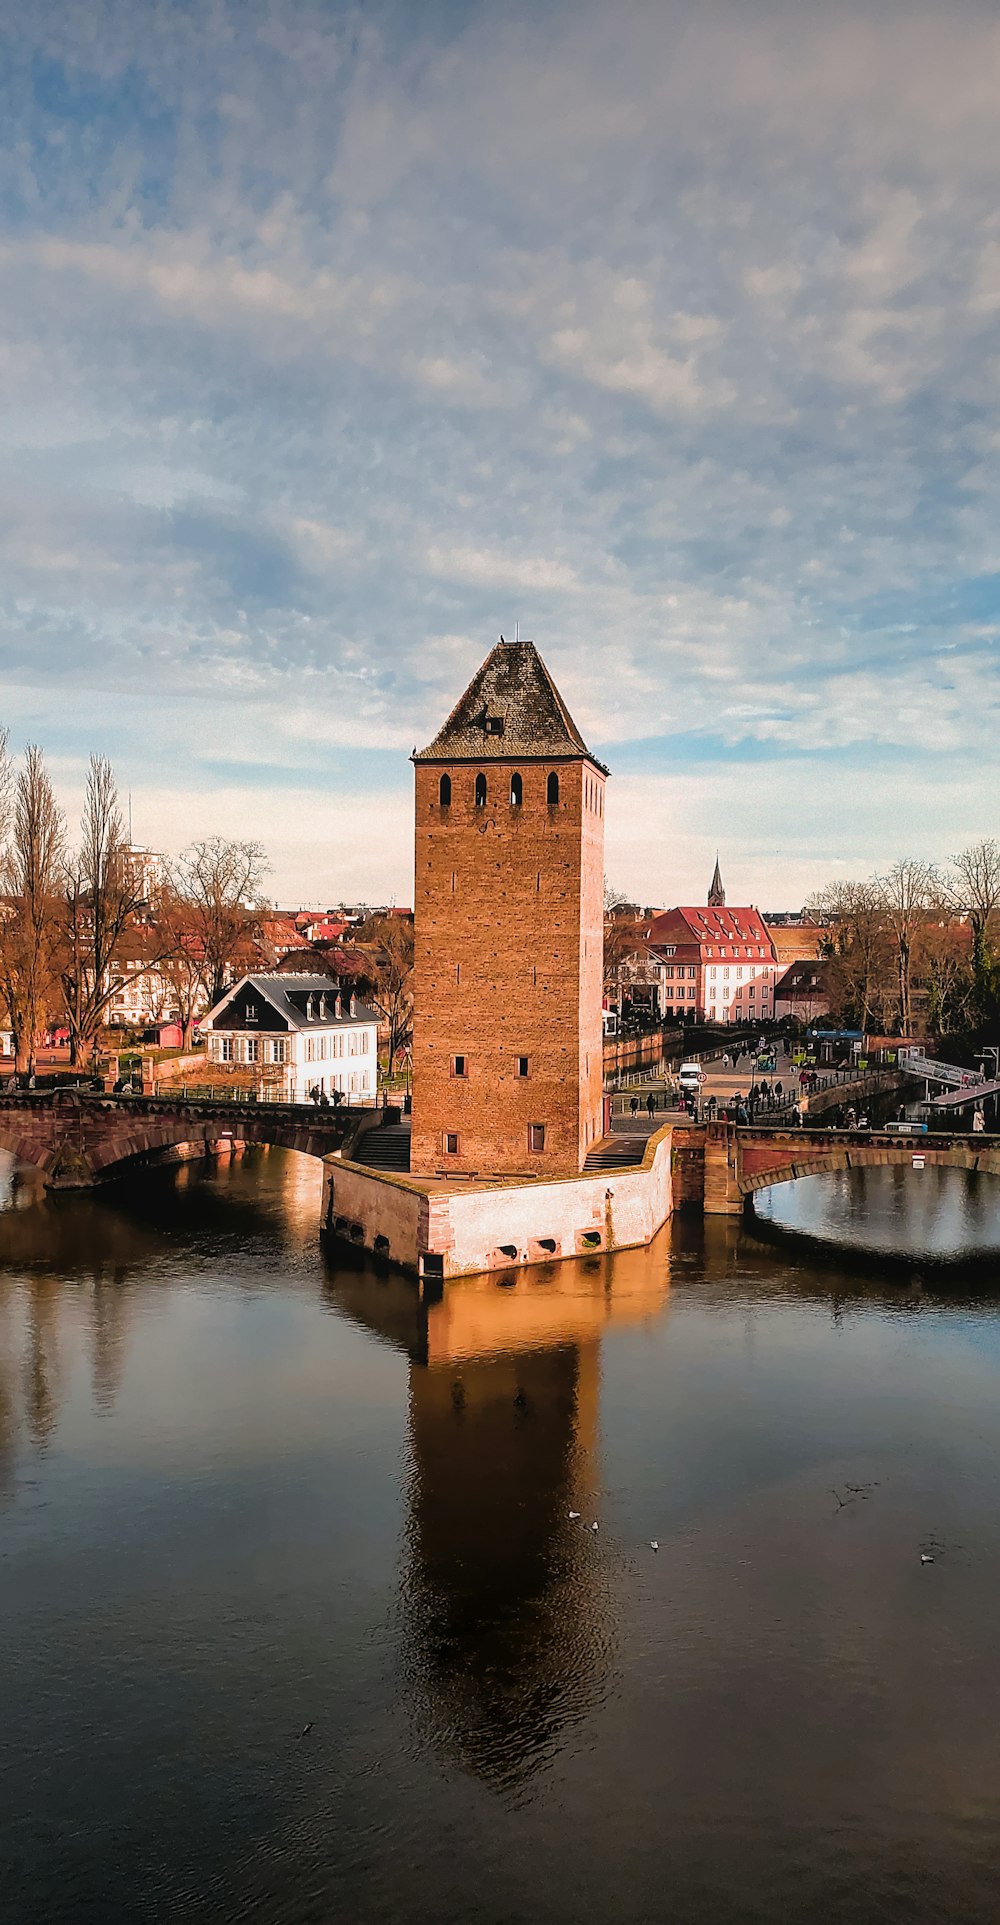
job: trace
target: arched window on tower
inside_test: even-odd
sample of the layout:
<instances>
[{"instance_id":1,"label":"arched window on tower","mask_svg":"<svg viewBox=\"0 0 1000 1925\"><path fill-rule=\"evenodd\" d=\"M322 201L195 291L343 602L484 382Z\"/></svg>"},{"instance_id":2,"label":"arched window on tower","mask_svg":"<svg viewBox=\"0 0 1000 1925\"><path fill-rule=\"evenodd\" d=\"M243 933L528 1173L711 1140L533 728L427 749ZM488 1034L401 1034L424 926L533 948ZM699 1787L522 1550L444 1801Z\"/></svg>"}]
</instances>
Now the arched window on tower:
<instances>
[{"instance_id":1,"label":"arched window on tower","mask_svg":"<svg viewBox=\"0 0 1000 1925\"><path fill-rule=\"evenodd\" d=\"M511 776L510 801L512 806L519 807L523 804L523 784L521 774L515 771Z\"/></svg>"},{"instance_id":2,"label":"arched window on tower","mask_svg":"<svg viewBox=\"0 0 1000 1925\"><path fill-rule=\"evenodd\" d=\"M442 808L449 807L452 799L452 782L449 774L445 773L441 775L439 787L439 801Z\"/></svg>"},{"instance_id":3,"label":"arched window on tower","mask_svg":"<svg viewBox=\"0 0 1000 1925\"><path fill-rule=\"evenodd\" d=\"M476 808L485 807L487 799L487 780L485 774L481 772L476 775L475 786L475 804Z\"/></svg>"},{"instance_id":4,"label":"arched window on tower","mask_svg":"<svg viewBox=\"0 0 1000 1925\"><path fill-rule=\"evenodd\" d=\"M547 783L547 804L552 807L559 804L559 775L554 771L548 774Z\"/></svg>"}]
</instances>

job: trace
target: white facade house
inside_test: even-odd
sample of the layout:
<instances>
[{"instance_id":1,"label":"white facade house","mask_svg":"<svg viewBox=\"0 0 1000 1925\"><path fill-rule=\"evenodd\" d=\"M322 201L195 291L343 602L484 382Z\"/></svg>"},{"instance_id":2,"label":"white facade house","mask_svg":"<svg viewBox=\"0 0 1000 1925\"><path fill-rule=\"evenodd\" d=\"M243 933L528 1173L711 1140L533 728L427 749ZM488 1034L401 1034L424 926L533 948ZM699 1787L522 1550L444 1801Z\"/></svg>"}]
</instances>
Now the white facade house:
<instances>
[{"instance_id":1,"label":"white facade house","mask_svg":"<svg viewBox=\"0 0 1000 1925\"><path fill-rule=\"evenodd\" d=\"M315 1090L328 1099L356 1103L375 1102L378 1083L378 1018L376 1012L323 976L284 973L244 976L199 1023L208 1040L209 1060L215 1070L229 1069L242 1086L257 1087L259 1094L272 1100L307 1101Z\"/></svg>"}]
</instances>

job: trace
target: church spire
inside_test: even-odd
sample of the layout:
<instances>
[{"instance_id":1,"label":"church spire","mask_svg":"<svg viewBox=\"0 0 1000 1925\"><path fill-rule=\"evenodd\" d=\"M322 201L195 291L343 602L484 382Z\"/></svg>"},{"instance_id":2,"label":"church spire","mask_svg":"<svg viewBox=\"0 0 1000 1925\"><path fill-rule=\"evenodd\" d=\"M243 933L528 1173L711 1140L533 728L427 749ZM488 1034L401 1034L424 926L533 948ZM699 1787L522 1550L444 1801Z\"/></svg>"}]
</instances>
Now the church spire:
<instances>
[{"instance_id":1,"label":"church spire","mask_svg":"<svg viewBox=\"0 0 1000 1925\"><path fill-rule=\"evenodd\" d=\"M717 852L714 872L708 895L708 906L718 908L724 907L726 898L720 870L718 854Z\"/></svg>"}]
</instances>

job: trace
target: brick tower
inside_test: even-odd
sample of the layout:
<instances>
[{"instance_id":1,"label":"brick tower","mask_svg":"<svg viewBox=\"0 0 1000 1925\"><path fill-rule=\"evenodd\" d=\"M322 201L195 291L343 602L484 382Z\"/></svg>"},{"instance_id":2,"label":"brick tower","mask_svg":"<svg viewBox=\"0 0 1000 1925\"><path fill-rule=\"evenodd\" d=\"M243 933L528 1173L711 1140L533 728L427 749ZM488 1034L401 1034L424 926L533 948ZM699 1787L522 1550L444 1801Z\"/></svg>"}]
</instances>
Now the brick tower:
<instances>
[{"instance_id":1,"label":"brick tower","mask_svg":"<svg viewBox=\"0 0 1000 1925\"><path fill-rule=\"evenodd\" d=\"M416 1173L576 1174L602 1127L602 1043L604 768L589 752L533 644L500 640L429 747L413 756L416 777L414 1042L411 1168Z\"/></svg>"}]
</instances>

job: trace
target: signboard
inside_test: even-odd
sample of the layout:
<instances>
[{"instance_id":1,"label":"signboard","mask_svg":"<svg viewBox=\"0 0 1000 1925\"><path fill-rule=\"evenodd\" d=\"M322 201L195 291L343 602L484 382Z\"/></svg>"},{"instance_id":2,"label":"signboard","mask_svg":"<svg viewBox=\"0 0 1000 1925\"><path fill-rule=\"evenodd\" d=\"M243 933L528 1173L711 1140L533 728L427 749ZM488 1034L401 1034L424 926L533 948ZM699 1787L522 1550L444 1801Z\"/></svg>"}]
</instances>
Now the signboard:
<instances>
[{"instance_id":1,"label":"signboard","mask_svg":"<svg viewBox=\"0 0 1000 1925\"><path fill-rule=\"evenodd\" d=\"M925 1166L925 1157L921 1154L914 1154L912 1158L912 1166L914 1170L923 1170Z\"/></svg>"},{"instance_id":2,"label":"signboard","mask_svg":"<svg viewBox=\"0 0 1000 1925\"><path fill-rule=\"evenodd\" d=\"M792 1061L796 1067L800 1067L806 1062L805 1050L799 1049L793 1052Z\"/></svg>"},{"instance_id":3,"label":"signboard","mask_svg":"<svg viewBox=\"0 0 1000 1925\"><path fill-rule=\"evenodd\" d=\"M869 1064L869 1059L865 1056L859 1056L857 1062L858 1069L862 1071L867 1071Z\"/></svg>"},{"instance_id":4,"label":"signboard","mask_svg":"<svg viewBox=\"0 0 1000 1925\"><path fill-rule=\"evenodd\" d=\"M759 1073L772 1072L775 1068L775 1058L771 1055L759 1055L756 1060L756 1066Z\"/></svg>"},{"instance_id":5,"label":"signboard","mask_svg":"<svg viewBox=\"0 0 1000 1925\"><path fill-rule=\"evenodd\" d=\"M885 1054L885 1060L887 1064L894 1065L897 1060L897 1053L894 1051L887 1051Z\"/></svg>"}]
</instances>

